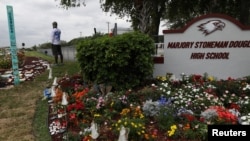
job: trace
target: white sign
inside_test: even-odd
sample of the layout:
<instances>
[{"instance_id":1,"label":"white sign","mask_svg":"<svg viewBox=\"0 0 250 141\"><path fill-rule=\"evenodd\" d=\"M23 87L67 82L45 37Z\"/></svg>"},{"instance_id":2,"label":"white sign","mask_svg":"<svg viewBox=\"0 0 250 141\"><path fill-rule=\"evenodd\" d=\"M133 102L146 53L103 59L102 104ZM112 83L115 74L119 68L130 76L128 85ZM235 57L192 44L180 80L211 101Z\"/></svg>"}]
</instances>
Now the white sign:
<instances>
[{"instance_id":1,"label":"white sign","mask_svg":"<svg viewBox=\"0 0 250 141\"><path fill-rule=\"evenodd\" d=\"M176 30L163 30L164 38L164 64L155 64L154 73L154 77L159 76L164 76L168 73L172 73L178 78L183 73L187 75L197 74L202 75L206 72L209 76L213 76L218 79L237 78L241 78L250 75L250 64L249 66L250 58L250 27L244 26L236 20L226 15L218 14L209 14L194 19L190 22L184 27L180 29Z\"/></svg>"}]
</instances>

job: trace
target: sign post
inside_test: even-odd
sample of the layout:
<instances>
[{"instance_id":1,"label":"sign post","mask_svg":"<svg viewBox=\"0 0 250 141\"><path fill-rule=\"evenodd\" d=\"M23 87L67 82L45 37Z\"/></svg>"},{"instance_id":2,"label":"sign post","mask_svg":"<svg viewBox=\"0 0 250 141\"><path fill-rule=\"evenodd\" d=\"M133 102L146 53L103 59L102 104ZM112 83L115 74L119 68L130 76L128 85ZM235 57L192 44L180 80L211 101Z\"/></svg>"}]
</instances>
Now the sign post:
<instances>
[{"instance_id":1,"label":"sign post","mask_svg":"<svg viewBox=\"0 0 250 141\"><path fill-rule=\"evenodd\" d=\"M20 82L19 75L18 61L17 52L16 41L15 30L14 21L13 8L14 7L10 6L5 7L7 8L7 13L9 29L10 46L11 55L12 61L12 67L14 79L14 85L20 84L18 83Z\"/></svg>"}]
</instances>

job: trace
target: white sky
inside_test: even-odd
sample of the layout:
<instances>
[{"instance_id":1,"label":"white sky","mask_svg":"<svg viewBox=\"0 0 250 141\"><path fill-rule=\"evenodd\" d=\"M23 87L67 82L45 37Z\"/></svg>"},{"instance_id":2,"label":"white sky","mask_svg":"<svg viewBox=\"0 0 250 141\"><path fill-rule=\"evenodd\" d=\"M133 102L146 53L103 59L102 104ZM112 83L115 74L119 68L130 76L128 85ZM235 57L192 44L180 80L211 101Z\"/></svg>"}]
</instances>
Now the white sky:
<instances>
[{"instance_id":1,"label":"white sky","mask_svg":"<svg viewBox=\"0 0 250 141\"><path fill-rule=\"evenodd\" d=\"M97 30L97 32L106 33L113 28L115 23L117 23L118 27L129 28L131 24L124 19L121 19L114 15L111 17L109 13L103 13L100 7L99 0L86 0L86 7L72 8L68 9L68 10L58 7L59 1L51 0L0 0L0 47L10 46L7 13L6 6L9 5L13 7L15 27L16 39L16 43L18 48L22 48L22 43L25 43L25 47L30 47L44 43L50 41L50 34L52 27L52 21L58 21L58 26L62 31L62 35L61 39L68 42L72 39L82 36L90 36L94 34L94 26Z\"/></svg>"}]
</instances>

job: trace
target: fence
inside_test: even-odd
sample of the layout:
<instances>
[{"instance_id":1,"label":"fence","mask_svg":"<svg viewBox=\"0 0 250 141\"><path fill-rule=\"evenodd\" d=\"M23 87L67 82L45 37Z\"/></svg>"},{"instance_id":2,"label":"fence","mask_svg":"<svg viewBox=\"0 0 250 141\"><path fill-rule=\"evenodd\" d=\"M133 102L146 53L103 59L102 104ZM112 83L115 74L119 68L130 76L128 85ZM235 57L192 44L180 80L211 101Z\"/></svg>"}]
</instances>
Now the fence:
<instances>
[{"instance_id":1,"label":"fence","mask_svg":"<svg viewBox=\"0 0 250 141\"><path fill-rule=\"evenodd\" d=\"M75 61L76 61L76 50L74 46L69 46L67 47L62 47L62 51L64 58L64 60ZM45 53L50 56L52 56L52 50L50 49L40 49L37 51Z\"/></svg>"},{"instance_id":2,"label":"fence","mask_svg":"<svg viewBox=\"0 0 250 141\"><path fill-rule=\"evenodd\" d=\"M76 46L70 46L66 47L62 47L62 52L65 60L74 61L76 61L76 52L77 54L75 47ZM164 43L155 43L155 49L154 56L162 56L163 58L164 54ZM45 53L46 51L46 54L52 56L52 52L51 49L39 49L39 51Z\"/></svg>"}]
</instances>

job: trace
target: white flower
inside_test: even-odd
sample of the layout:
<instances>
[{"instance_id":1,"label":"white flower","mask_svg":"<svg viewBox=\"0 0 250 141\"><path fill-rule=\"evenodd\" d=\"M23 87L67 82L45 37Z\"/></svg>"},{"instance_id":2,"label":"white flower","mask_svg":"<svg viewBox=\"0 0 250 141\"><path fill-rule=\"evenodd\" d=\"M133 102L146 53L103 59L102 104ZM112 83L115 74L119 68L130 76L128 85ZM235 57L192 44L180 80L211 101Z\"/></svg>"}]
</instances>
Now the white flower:
<instances>
[{"instance_id":1,"label":"white flower","mask_svg":"<svg viewBox=\"0 0 250 141\"><path fill-rule=\"evenodd\" d=\"M243 116L239 118L239 120L240 124L245 125L250 125L250 114L249 112L247 116Z\"/></svg>"},{"instance_id":2,"label":"white flower","mask_svg":"<svg viewBox=\"0 0 250 141\"><path fill-rule=\"evenodd\" d=\"M168 91L167 94L170 95L171 93L171 91Z\"/></svg>"},{"instance_id":3,"label":"white flower","mask_svg":"<svg viewBox=\"0 0 250 141\"><path fill-rule=\"evenodd\" d=\"M163 83L163 86L168 87L168 83Z\"/></svg>"},{"instance_id":4,"label":"white flower","mask_svg":"<svg viewBox=\"0 0 250 141\"><path fill-rule=\"evenodd\" d=\"M243 122L240 124L245 125L249 125L249 123L247 122Z\"/></svg>"},{"instance_id":5,"label":"white flower","mask_svg":"<svg viewBox=\"0 0 250 141\"><path fill-rule=\"evenodd\" d=\"M194 92L197 92L199 90L197 89L193 89Z\"/></svg>"},{"instance_id":6,"label":"white flower","mask_svg":"<svg viewBox=\"0 0 250 141\"><path fill-rule=\"evenodd\" d=\"M159 107L160 109L159 104L159 102L157 101L147 100L144 104L142 109L143 109L144 114L148 116L154 116L158 114L159 112Z\"/></svg>"}]
</instances>

